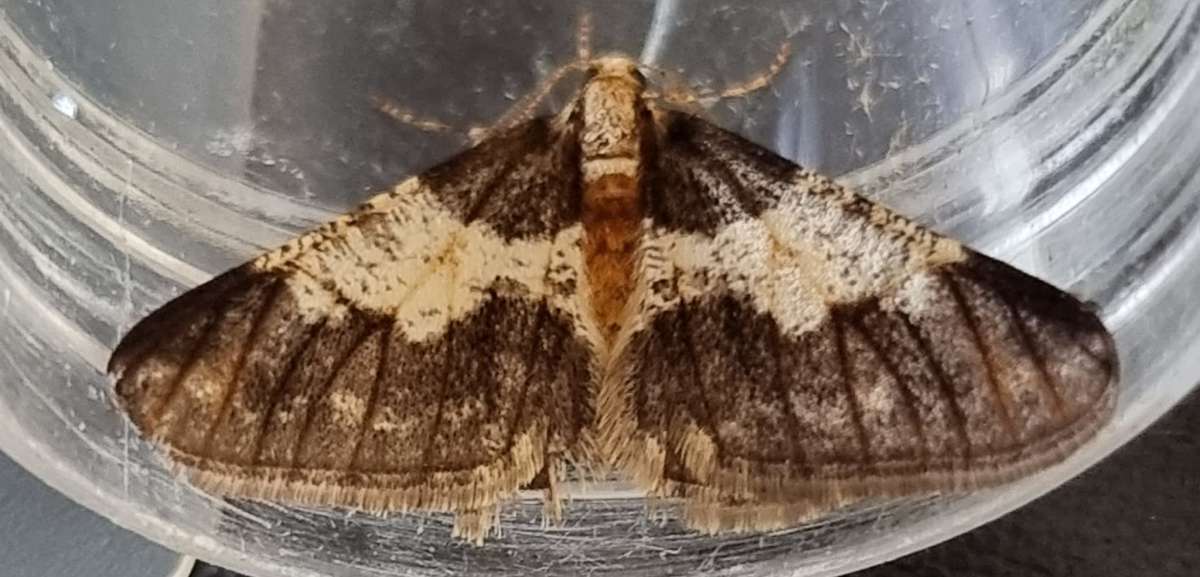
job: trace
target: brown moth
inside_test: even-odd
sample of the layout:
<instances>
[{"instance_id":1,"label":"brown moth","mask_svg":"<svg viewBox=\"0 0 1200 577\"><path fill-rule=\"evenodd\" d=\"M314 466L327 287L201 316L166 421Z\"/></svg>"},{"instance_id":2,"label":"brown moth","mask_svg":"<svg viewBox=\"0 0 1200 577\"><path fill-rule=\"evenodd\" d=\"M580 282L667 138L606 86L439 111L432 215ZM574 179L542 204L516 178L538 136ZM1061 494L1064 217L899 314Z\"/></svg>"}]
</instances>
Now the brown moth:
<instances>
[{"instance_id":1,"label":"brown moth","mask_svg":"<svg viewBox=\"0 0 1200 577\"><path fill-rule=\"evenodd\" d=\"M545 488L549 513L556 517L564 463L612 465L652 495L683 499L686 524L699 531L764 530L792 525L859 498L974 489L1007 481L1060 461L1093 435L1115 408L1117 363L1113 340L1091 309L1060 290L932 232L742 138L647 97L644 78L630 59L588 59L588 77L573 104L555 117L533 119L498 131L468 151L369 200L358 209L181 295L133 327L114 353L109 366L120 401L141 433L157 441L196 486L221 495L372 510L430 510L456 513L456 535L479 542L492 524L496 508L522 487Z\"/></svg>"}]
</instances>

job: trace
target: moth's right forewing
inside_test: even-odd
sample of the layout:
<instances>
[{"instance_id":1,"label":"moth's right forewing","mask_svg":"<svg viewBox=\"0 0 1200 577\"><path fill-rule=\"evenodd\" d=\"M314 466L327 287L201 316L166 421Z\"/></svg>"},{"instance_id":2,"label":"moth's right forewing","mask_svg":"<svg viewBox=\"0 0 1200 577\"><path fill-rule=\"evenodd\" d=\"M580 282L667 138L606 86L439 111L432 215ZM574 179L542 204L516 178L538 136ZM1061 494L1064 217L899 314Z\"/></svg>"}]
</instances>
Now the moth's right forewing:
<instances>
[{"instance_id":1,"label":"moth's right forewing","mask_svg":"<svg viewBox=\"0 0 1200 577\"><path fill-rule=\"evenodd\" d=\"M968 489L1002 482L1057 462L1085 442L1111 416L1116 396L1117 360L1112 338L1089 306L1037 279L974 252L745 141L690 117L666 115L647 195L650 215L642 242L636 316L622 337L615 370L605 382L599 402L603 445L609 457L651 491L686 498L689 524L705 531L770 529L789 525L848 501L868 497Z\"/></svg>"}]
</instances>

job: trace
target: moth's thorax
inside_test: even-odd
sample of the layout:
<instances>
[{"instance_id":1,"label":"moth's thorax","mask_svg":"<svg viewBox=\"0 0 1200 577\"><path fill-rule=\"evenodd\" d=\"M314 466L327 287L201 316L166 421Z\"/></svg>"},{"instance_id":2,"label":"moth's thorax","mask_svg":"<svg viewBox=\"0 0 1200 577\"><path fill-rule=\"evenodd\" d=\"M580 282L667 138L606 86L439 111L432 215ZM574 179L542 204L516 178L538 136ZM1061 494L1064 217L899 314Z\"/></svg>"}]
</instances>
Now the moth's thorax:
<instances>
[{"instance_id":1,"label":"moth's thorax","mask_svg":"<svg viewBox=\"0 0 1200 577\"><path fill-rule=\"evenodd\" d=\"M578 104L582 111L582 128L580 136L580 143L586 179L598 178L609 172L628 168L630 161L636 162L639 157L639 118L644 107L642 100L644 87L641 78L631 62L613 59L604 59L594 66L591 76L583 88Z\"/></svg>"},{"instance_id":2,"label":"moth's thorax","mask_svg":"<svg viewBox=\"0 0 1200 577\"><path fill-rule=\"evenodd\" d=\"M625 59L605 58L593 64L592 75L584 87L577 103L583 113L580 139L583 182L583 222L585 229L585 254L593 313L606 339L611 342L619 329L624 308L634 285L633 269L642 216L640 193L641 133L646 128L641 125L648 117L643 100L643 82L633 63Z\"/></svg>"}]
</instances>

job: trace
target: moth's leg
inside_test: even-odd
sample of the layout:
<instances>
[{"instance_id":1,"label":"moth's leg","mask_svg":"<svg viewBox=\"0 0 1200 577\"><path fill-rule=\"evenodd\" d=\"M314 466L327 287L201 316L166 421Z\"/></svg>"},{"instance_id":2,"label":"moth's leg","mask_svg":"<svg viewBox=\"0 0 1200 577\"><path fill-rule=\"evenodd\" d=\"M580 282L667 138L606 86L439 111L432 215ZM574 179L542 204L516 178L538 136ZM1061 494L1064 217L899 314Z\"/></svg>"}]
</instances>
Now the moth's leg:
<instances>
[{"instance_id":1,"label":"moth's leg","mask_svg":"<svg viewBox=\"0 0 1200 577\"><path fill-rule=\"evenodd\" d=\"M650 95L671 104L682 107L709 106L718 101L729 98L739 98L769 86L782 71L790 58L791 45L790 40L781 44L773 60L767 68L761 72L740 83L726 87L720 90L693 90L684 86L676 86L659 94Z\"/></svg>"},{"instance_id":2,"label":"moth's leg","mask_svg":"<svg viewBox=\"0 0 1200 577\"><path fill-rule=\"evenodd\" d=\"M577 33L576 37L577 41L577 55L576 60L579 62L587 62L591 60L591 14L583 11L577 24Z\"/></svg>"}]
</instances>

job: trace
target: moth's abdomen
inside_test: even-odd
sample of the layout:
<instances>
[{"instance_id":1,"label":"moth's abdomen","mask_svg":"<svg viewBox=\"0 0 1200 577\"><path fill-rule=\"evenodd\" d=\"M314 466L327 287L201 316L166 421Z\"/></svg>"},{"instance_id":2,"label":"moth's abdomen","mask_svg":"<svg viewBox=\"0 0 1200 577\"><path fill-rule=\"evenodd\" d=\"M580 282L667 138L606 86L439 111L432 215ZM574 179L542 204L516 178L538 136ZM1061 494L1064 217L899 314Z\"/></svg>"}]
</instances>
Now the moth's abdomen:
<instances>
[{"instance_id":1,"label":"moth's abdomen","mask_svg":"<svg viewBox=\"0 0 1200 577\"><path fill-rule=\"evenodd\" d=\"M585 185L583 220L585 231L584 251L592 311L606 341L611 343L620 328L623 311L634 286L634 256L640 235L641 208L636 175L610 174Z\"/></svg>"}]
</instances>

